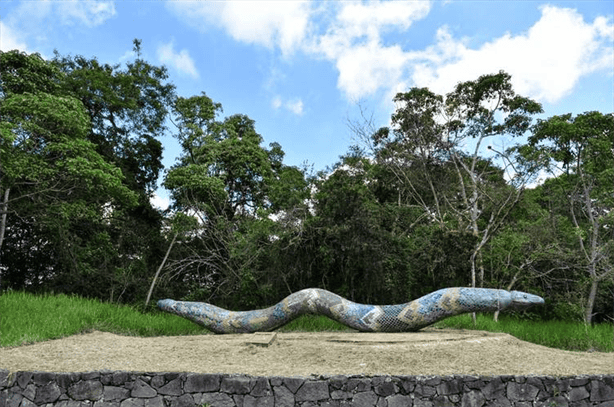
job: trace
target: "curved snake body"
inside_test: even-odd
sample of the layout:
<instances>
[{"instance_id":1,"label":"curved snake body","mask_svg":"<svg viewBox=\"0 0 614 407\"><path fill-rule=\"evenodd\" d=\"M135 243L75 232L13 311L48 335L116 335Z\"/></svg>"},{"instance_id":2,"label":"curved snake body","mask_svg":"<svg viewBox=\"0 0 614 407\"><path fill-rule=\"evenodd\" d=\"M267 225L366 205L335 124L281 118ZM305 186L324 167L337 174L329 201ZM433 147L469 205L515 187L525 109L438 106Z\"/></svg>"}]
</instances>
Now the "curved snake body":
<instances>
[{"instance_id":1,"label":"curved snake body","mask_svg":"<svg viewBox=\"0 0 614 407\"><path fill-rule=\"evenodd\" d=\"M545 303L541 297L523 292L494 289L457 287L441 289L405 304L389 305L371 305L355 303L326 290L313 288L303 290L290 295L272 307L252 311L234 312L205 303L176 301L168 299L158 301L158 307L165 311L173 313L193 321L216 333L247 333L259 331L269 331L279 327L304 314L317 314L326 316L359 331L374 332L401 332L416 331L437 321L455 315L471 312L490 312L512 308L521 309Z\"/></svg>"}]
</instances>

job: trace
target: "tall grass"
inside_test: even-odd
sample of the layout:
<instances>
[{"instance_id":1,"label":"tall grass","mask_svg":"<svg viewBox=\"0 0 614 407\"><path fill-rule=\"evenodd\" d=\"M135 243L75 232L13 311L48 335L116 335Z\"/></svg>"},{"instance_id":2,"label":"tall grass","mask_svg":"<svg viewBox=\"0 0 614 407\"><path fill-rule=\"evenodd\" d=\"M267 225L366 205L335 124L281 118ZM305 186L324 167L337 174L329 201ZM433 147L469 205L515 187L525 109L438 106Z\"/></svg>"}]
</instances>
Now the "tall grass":
<instances>
[{"instance_id":1,"label":"tall grass","mask_svg":"<svg viewBox=\"0 0 614 407\"><path fill-rule=\"evenodd\" d=\"M59 295L35 295L27 293L9 291L0 295L0 346L15 346L73 335L94 330L141 336L176 335L203 334L204 329L185 319L161 312L151 313L142 313L132 307L103 303L97 300L86 299L75 296Z\"/></svg>"},{"instance_id":2,"label":"tall grass","mask_svg":"<svg viewBox=\"0 0 614 407\"><path fill-rule=\"evenodd\" d=\"M609 323L589 325L580 322L560 321L537 321L523 320L510 316L501 315L498 322L493 321L492 315L477 315L476 325L474 326L471 314L464 314L440 321L435 326L440 328L473 329L508 333L522 340L554 348L581 351L594 350L604 352L614 352L614 327Z\"/></svg>"},{"instance_id":3,"label":"tall grass","mask_svg":"<svg viewBox=\"0 0 614 407\"><path fill-rule=\"evenodd\" d=\"M110 332L124 335L147 336L167 336L200 334L209 333L205 329L183 318L171 314L155 311L144 313L133 307L103 303L99 301L64 295L35 295L22 292L9 291L0 295L0 346L18 346L24 344L59 338L94 330ZM494 322L491 315L478 315L475 327L471 315L465 314L440 321L434 326L441 328L474 329L508 333L522 340L550 347L569 350L595 350L605 352L614 352L613 328L611 324L601 324L590 326L580 323L557 321L528 321L502 315L499 322ZM305 315L280 328L279 331L352 331L346 326L322 316Z\"/></svg>"}]
</instances>

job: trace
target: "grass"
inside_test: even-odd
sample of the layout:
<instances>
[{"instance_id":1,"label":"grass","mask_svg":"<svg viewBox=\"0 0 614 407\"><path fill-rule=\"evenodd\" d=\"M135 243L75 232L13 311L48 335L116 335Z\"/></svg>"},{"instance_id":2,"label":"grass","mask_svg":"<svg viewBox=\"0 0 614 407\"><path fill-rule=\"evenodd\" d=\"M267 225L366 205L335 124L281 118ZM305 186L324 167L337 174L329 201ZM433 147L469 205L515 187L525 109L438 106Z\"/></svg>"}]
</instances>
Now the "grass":
<instances>
[{"instance_id":1,"label":"grass","mask_svg":"<svg viewBox=\"0 0 614 407\"><path fill-rule=\"evenodd\" d=\"M0 295L0 346L14 346L54 339L96 330L125 335L142 336L162 336L191 335L209 333L205 329L187 320L174 315L161 312L153 312L143 313L134 307L114 305L75 296L59 295L35 295L27 293L9 291ZM506 332L522 340L554 348L585 351L591 349L604 352L614 352L613 328L611 324L601 324L590 326L580 323L557 321L528 321L502 315L498 323L494 322L491 315L478 315L475 328L470 314L465 314L438 322L435 326L441 328L474 329L496 332ZM326 317L306 315L299 318L280 328L280 332L299 331L351 331L347 327Z\"/></svg>"},{"instance_id":2,"label":"grass","mask_svg":"<svg viewBox=\"0 0 614 407\"><path fill-rule=\"evenodd\" d=\"M503 332L525 341L553 348L576 351L594 350L604 352L614 352L614 333L612 324L608 323L596 324L590 326L580 322L562 321L538 321L522 320L511 316L501 315L498 322L493 321L492 315L477 315L476 325L474 326L471 314L464 314L439 321L435 326L440 328L473 329L495 332Z\"/></svg>"},{"instance_id":3,"label":"grass","mask_svg":"<svg viewBox=\"0 0 614 407\"><path fill-rule=\"evenodd\" d=\"M207 331L185 319L161 312L151 313L143 313L130 306L120 306L63 294L57 295L37 295L21 292L5 292L0 297L0 346L15 346L68 336L96 330L136 336L182 335L201 334Z\"/></svg>"},{"instance_id":4,"label":"grass","mask_svg":"<svg viewBox=\"0 0 614 407\"><path fill-rule=\"evenodd\" d=\"M342 324L324 316L314 315L304 315L277 329L277 331L282 332L302 331L305 332L340 331L353 332L353 330Z\"/></svg>"}]
</instances>

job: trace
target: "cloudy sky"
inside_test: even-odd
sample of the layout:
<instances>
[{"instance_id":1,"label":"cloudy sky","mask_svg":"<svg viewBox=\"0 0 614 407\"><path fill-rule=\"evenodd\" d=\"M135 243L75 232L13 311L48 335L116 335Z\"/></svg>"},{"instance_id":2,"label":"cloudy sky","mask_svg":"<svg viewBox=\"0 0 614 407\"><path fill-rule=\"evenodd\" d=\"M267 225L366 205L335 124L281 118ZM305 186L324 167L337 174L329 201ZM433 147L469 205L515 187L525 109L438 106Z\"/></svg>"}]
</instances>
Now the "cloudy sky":
<instances>
[{"instance_id":1,"label":"cloudy sky","mask_svg":"<svg viewBox=\"0 0 614 407\"><path fill-rule=\"evenodd\" d=\"M224 107L224 116L242 112L255 120L257 130L267 143L279 142L286 153L286 165L312 164L317 171L335 163L353 141L346 119L359 118L359 104L374 117L377 126L386 125L394 108L391 97L412 87L428 87L441 95L450 92L455 84L503 69L511 74L515 92L542 102L546 117L570 112L575 114L591 110L614 112L614 1L480 1L458 0L416 1L307 1L286 0L198 1L0 1L0 50L18 49L51 57L55 48L62 54L96 57L103 63L121 64L134 59L132 39L142 39L142 56L151 63L166 65L181 96L192 96L203 92ZM179 152L171 134L164 136L166 166L170 168Z\"/></svg>"}]
</instances>

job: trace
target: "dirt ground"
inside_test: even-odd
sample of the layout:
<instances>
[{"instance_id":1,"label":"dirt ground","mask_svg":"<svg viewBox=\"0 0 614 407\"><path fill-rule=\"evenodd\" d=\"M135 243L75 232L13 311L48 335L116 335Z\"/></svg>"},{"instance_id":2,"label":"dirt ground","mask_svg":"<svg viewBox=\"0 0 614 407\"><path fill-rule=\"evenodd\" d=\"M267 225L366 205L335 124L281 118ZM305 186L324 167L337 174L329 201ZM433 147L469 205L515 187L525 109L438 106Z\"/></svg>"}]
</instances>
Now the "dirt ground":
<instances>
[{"instance_id":1,"label":"dirt ground","mask_svg":"<svg viewBox=\"0 0 614 407\"><path fill-rule=\"evenodd\" d=\"M301 376L342 374L429 375L469 374L474 375L548 375L561 376L583 374L614 374L614 353L574 352L553 349L521 341L507 334L457 330L428 328L416 333L305 333L301 332L187 336L146 338L123 336L102 332L95 332L13 348L0 348L0 368L17 371L81 372L103 370L117 370L159 372L235 373L262 376Z\"/></svg>"}]
</instances>

